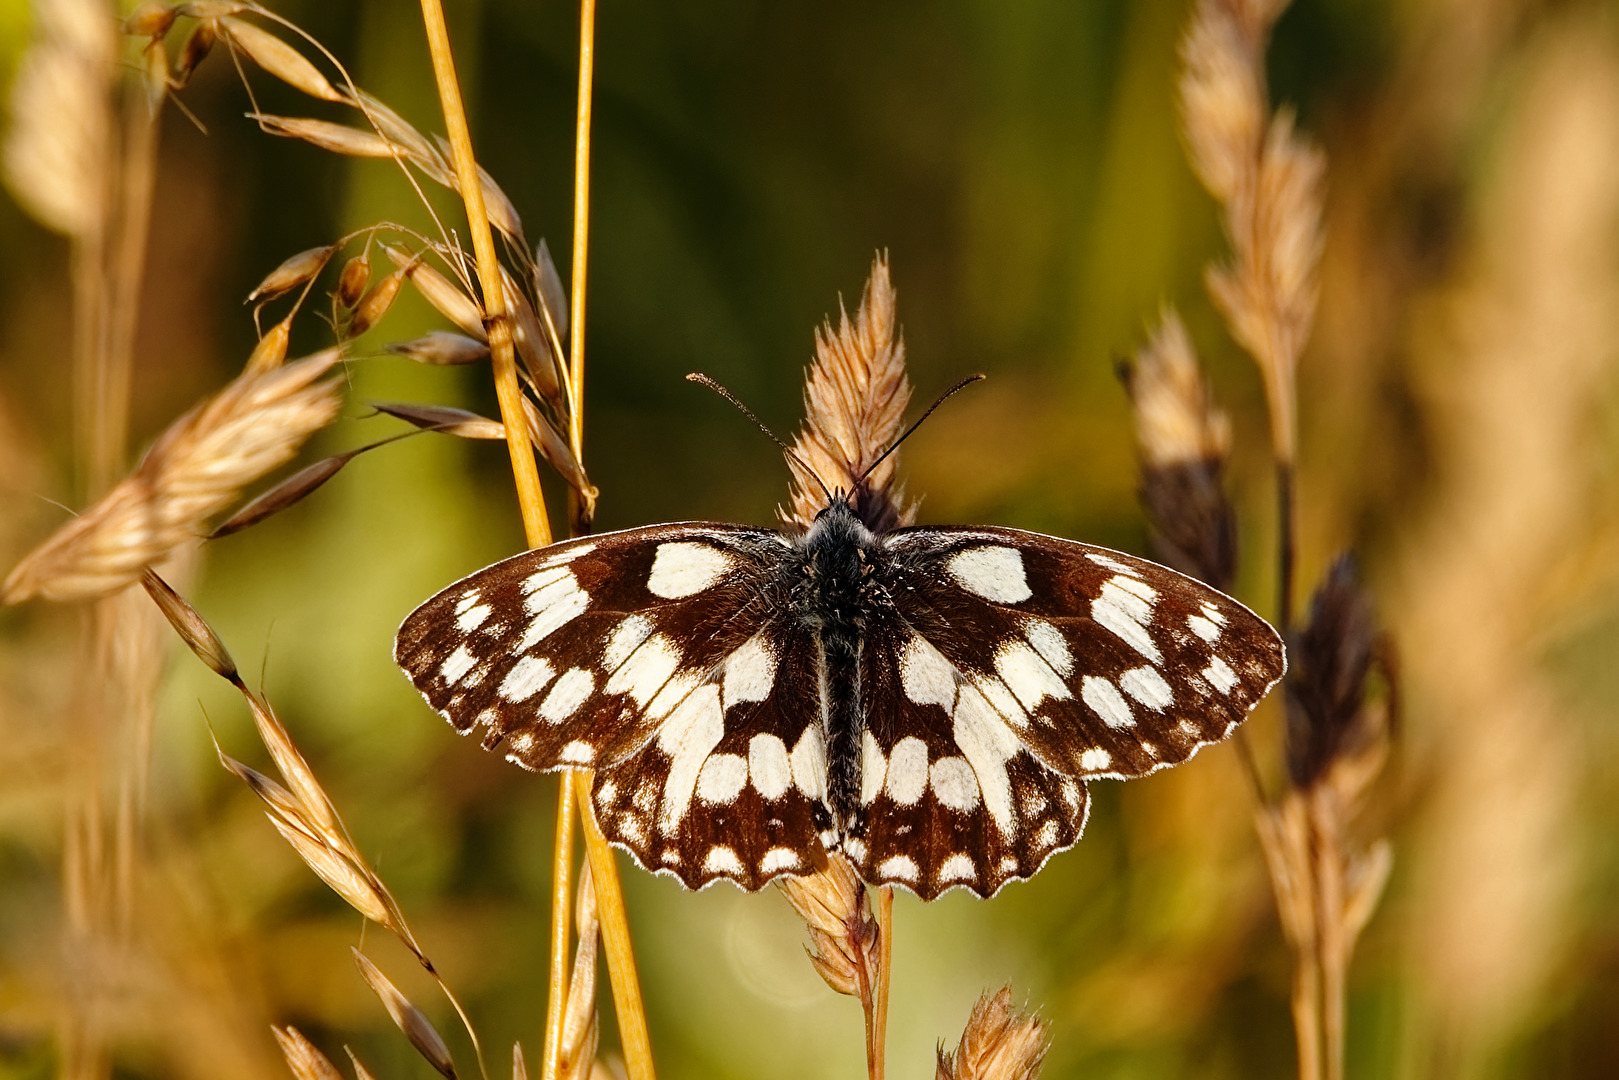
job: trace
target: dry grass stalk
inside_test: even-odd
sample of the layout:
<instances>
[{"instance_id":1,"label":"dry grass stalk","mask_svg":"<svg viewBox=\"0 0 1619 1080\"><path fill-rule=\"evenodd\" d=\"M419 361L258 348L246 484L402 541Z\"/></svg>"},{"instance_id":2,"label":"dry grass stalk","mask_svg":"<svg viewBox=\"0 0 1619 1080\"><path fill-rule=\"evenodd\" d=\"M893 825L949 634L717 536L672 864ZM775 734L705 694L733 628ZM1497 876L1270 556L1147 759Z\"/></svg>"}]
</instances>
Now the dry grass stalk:
<instances>
[{"instance_id":1,"label":"dry grass stalk","mask_svg":"<svg viewBox=\"0 0 1619 1080\"><path fill-rule=\"evenodd\" d=\"M1033 1013L1021 1013L1013 1008L1010 987L1004 987L992 995L986 991L975 1004L956 1050L946 1054L941 1045L937 1057L936 1080L1035 1080L1050 1043L1048 1025Z\"/></svg>"},{"instance_id":2,"label":"dry grass stalk","mask_svg":"<svg viewBox=\"0 0 1619 1080\"><path fill-rule=\"evenodd\" d=\"M32 551L7 576L0 599L11 604L37 596L60 601L103 597L137 580L144 570L201 534L203 521L235 499L241 488L290 460L307 438L335 418L341 404L340 381L322 379L343 357L335 348L270 371L244 374L172 425L149 450L135 471L86 511Z\"/></svg>"},{"instance_id":3,"label":"dry grass stalk","mask_svg":"<svg viewBox=\"0 0 1619 1080\"><path fill-rule=\"evenodd\" d=\"M904 346L898 332L895 294L885 257L876 257L854 321L842 309L836 330L829 321L816 331L816 356L806 375L805 424L794 443L794 451L827 486L851 492L863 520L876 531L908 523L915 514L896 482L898 455L890 455L856 491L856 481L898 437L911 390L904 367ZM803 475L796 463L791 463L795 481L788 509L782 515L786 522L807 528L826 501L814 477Z\"/></svg>"},{"instance_id":4,"label":"dry grass stalk","mask_svg":"<svg viewBox=\"0 0 1619 1080\"><path fill-rule=\"evenodd\" d=\"M1142 472L1140 496L1152 530L1150 538L1158 559L1227 592L1235 579L1236 559L1235 517L1223 490L1222 477L1230 443L1229 421L1214 403L1183 323L1173 309L1166 309L1151 339L1121 371L1132 403Z\"/></svg>"},{"instance_id":5,"label":"dry grass stalk","mask_svg":"<svg viewBox=\"0 0 1619 1080\"><path fill-rule=\"evenodd\" d=\"M578 939L564 1010L556 1069L557 1080L588 1080L594 1073L599 1036L599 1019L595 1003L597 948L599 925L593 880L588 862L581 870L575 916Z\"/></svg>"}]
</instances>

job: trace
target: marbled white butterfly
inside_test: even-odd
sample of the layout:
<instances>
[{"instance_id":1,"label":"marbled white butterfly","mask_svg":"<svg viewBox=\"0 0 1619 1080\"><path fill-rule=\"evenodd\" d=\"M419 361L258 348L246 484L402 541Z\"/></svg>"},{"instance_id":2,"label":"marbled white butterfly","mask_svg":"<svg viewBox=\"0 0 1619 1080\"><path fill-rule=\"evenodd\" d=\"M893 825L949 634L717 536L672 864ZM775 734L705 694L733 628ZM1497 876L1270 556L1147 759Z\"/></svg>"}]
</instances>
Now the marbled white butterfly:
<instances>
[{"instance_id":1,"label":"marbled white butterfly","mask_svg":"<svg viewBox=\"0 0 1619 1080\"><path fill-rule=\"evenodd\" d=\"M413 611L399 630L394 656L429 703L456 727L528 769L594 768L593 801L602 831L646 868L699 888L726 878L748 889L822 865L827 850L841 850L867 882L900 884L928 899L958 885L985 897L1077 842L1087 817L1089 778L1136 778L1177 763L1232 732L1284 672L1283 644L1272 627L1236 600L1163 566L1099 547L1007 528L905 528L873 533L845 493L836 492L803 535L705 521L663 524L566 541L509 558L457 582Z\"/></svg>"}]
</instances>

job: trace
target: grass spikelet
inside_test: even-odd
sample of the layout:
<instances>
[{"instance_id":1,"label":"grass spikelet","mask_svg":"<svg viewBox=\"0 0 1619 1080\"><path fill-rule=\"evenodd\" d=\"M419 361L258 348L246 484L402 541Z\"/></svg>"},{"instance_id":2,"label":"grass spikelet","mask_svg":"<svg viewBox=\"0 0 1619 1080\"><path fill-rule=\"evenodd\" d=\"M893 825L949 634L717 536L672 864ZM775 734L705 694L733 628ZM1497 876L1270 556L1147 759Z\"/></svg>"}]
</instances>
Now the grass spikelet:
<instances>
[{"instance_id":1,"label":"grass spikelet","mask_svg":"<svg viewBox=\"0 0 1619 1080\"><path fill-rule=\"evenodd\" d=\"M243 19L228 16L218 20L220 31L232 48L241 51L263 70L313 97L330 102L347 101L346 95L333 86L319 70L296 49L278 37Z\"/></svg>"},{"instance_id":2,"label":"grass spikelet","mask_svg":"<svg viewBox=\"0 0 1619 1080\"><path fill-rule=\"evenodd\" d=\"M135 581L144 570L202 532L202 522L235 499L241 488L290 460L305 440L336 417L341 401L339 381L321 379L343 356L334 348L269 372L247 372L170 427L154 444L135 471L90 508L36 548L8 574L0 599L13 604L36 596L58 601L86 599L107 595Z\"/></svg>"},{"instance_id":3,"label":"grass spikelet","mask_svg":"<svg viewBox=\"0 0 1619 1080\"><path fill-rule=\"evenodd\" d=\"M1021 1013L1013 1007L1010 987L1004 987L992 995L986 991L975 1004L956 1050L948 1053L939 1047L935 1080L1035 1080L1050 1043L1047 1024L1032 1013Z\"/></svg>"},{"instance_id":4,"label":"grass spikelet","mask_svg":"<svg viewBox=\"0 0 1619 1080\"><path fill-rule=\"evenodd\" d=\"M423 1012L418 1008L357 948L350 949L362 977L381 1001L392 1019L414 1047L432 1067L448 1080L454 1080L457 1074L447 1045Z\"/></svg>"},{"instance_id":5,"label":"grass spikelet","mask_svg":"<svg viewBox=\"0 0 1619 1080\"><path fill-rule=\"evenodd\" d=\"M776 885L805 924L810 934L810 944L806 951L815 970L833 991L846 995L869 1000L871 987L875 984L879 959L877 951L878 926L870 911L866 888L842 854L829 853L826 868L811 875L778 879Z\"/></svg>"},{"instance_id":6,"label":"grass spikelet","mask_svg":"<svg viewBox=\"0 0 1619 1080\"><path fill-rule=\"evenodd\" d=\"M1166 309L1148 344L1120 369L1132 403L1141 469L1140 499L1149 521L1154 554L1168 564L1228 592L1235 577L1236 557L1235 518L1222 486L1222 474L1231 439L1227 418L1214 404L1183 323L1173 309Z\"/></svg>"},{"instance_id":7,"label":"grass spikelet","mask_svg":"<svg viewBox=\"0 0 1619 1080\"><path fill-rule=\"evenodd\" d=\"M589 1080L594 1070L599 1039L599 1019L595 1003L597 951L599 928L593 880L588 863L581 870L577 896L575 920L578 940L568 987L556 1072L558 1080ZM521 1059L514 1047L514 1074Z\"/></svg>"},{"instance_id":8,"label":"grass spikelet","mask_svg":"<svg viewBox=\"0 0 1619 1080\"><path fill-rule=\"evenodd\" d=\"M816 331L816 356L806 375L804 426L793 444L794 451L827 486L852 491L857 478L892 444L899 432L911 391L904 364L904 346L898 332L895 294L886 257L877 257L853 320L842 310L837 328L826 322ZM896 483L897 456L889 456L853 494L862 517L871 528L879 530L909 522L913 512ZM795 482L785 520L807 528L826 501L818 484L792 463Z\"/></svg>"},{"instance_id":9,"label":"grass spikelet","mask_svg":"<svg viewBox=\"0 0 1619 1080\"><path fill-rule=\"evenodd\" d=\"M488 343L448 331L431 331L424 335L405 342L391 343L386 346L388 352L404 356L419 363L440 366L456 366L484 361L489 356Z\"/></svg>"}]
</instances>

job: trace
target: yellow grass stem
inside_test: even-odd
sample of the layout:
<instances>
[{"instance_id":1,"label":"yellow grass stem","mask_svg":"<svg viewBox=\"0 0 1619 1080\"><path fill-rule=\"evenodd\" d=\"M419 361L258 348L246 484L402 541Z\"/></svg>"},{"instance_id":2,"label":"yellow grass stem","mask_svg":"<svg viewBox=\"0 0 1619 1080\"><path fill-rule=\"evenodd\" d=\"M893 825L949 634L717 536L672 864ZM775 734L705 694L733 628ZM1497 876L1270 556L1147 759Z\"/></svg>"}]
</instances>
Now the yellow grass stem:
<instances>
[{"instance_id":1,"label":"yellow grass stem","mask_svg":"<svg viewBox=\"0 0 1619 1080\"><path fill-rule=\"evenodd\" d=\"M569 980L570 922L572 900L573 806L577 784L572 769L560 773L554 844L547 1010L541 1069L542 1080L556 1080L559 1070Z\"/></svg>"},{"instance_id":2,"label":"yellow grass stem","mask_svg":"<svg viewBox=\"0 0 1619 1080\"><path fill-rule=\"evenodd\" d=\"M584 364L584 335L589 212L589 194L595 10L595 0L581 0L580 15L579 77L576 126L572 277L570 328L570 371L574 406L570 414L570 442L576 459L582 461Z\"/></svg>"},{"instance_id":3,"label":"yellow grass stem","mask_svg":"<svg viewBox=\"0 0 1619 1080\"><path fill-rule=\"evenodd\" d=\"M583 823L587 854L597 895L598 909L628 1080L654 1080L655 1075L650 1043L615 858L596 821L590 797L594 772L581 769L578 773L577 801Z\"/></svg>"},{"instance_id":4,"label":"yellow grass stem","mask_svg":"<svg viewBox=\"0 0 1619 1080\"><path fill-rule=\"evenodd\" d=\"M440 0L421 0L421 7L454 166L468 217L469 231L476 256L496 389L527 539L531 547L543 547L553 540L521 402L511 324L507 311L498 258L486 209Z\"/></svg>"},{"instance_id":5,"label":"yellow grass stem","mask_svg":"<svg viewBox=\"0 0 1619 1080\"><path fill-rule=\"evenodd\" d=\"M893 901L894 891L891 885L883 885L877 889L878 902L877 913L879 958L877 968L877 983L874 989L870 1056L875 1065L873 1080L881 1080L885 1073L886 1051L886 1027L889 1005L892 963Z\"/></svg>"}]
</instances>

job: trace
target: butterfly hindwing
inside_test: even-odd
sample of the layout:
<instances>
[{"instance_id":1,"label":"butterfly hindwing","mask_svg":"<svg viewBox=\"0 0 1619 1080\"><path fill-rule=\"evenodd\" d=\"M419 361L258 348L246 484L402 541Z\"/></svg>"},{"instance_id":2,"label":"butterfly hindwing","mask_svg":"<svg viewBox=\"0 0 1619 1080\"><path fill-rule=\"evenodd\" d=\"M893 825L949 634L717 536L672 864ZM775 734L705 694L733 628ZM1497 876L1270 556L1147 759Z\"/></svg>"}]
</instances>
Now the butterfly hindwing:
<instances>
[{"instance_id":1,"label":"butterfly hindwing","mask_svg":"<svg viewBox=\"0 0 1619 1080\"><path fill-rule=\"evenodd\" d=\"M928 899L960 886L985 897L1009 880L1032 876L1051 855L1078 840L1088 807L1084 783L1044 766L990 706L987 699L912 629L893 618L872 628L861 677L869 721L862 760L863 833L844 847L867 881L899 884ZM936 662L925 674L917 670L917 656L929 651Z\"/></svg>"}]
</instances>

